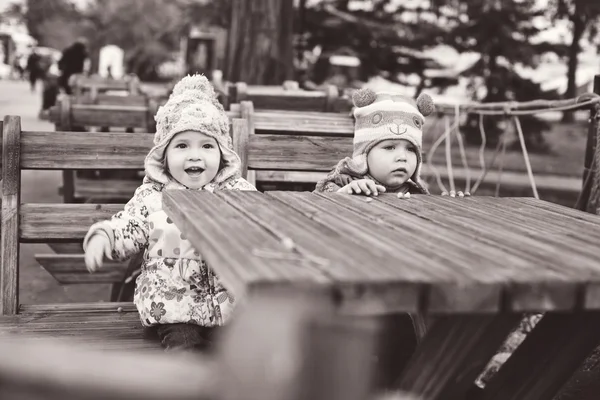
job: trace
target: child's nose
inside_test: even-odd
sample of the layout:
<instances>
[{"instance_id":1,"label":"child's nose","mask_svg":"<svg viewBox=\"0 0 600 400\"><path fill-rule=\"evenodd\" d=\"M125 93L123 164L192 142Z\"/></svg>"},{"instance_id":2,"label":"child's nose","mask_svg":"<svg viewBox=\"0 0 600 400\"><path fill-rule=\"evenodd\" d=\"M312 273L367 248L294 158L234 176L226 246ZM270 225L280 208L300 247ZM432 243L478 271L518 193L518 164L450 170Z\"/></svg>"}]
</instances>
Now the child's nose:
<instances>
[{"instance_id":1,"label":"child's nose","mask_svg":"<svg viewBox=\"0 0 600 400\"><path fill-rule=\"evenodd\" d=\"M195 150L191 150L188 154L188 160L198 160L202 159L202 153L200 150L196 149Z\"/></svg>"},{"instance_id":2,"label":"child's nose","mask_svg":"<svg viewBox=\"0 0 600 400\"><path fill-rule=\"evenodd\" d=\"M407 150L401 147L400 146L397 150L396 155L396 159L399 161L406 161L407 159Z\"/></svg>"}]
</instances>

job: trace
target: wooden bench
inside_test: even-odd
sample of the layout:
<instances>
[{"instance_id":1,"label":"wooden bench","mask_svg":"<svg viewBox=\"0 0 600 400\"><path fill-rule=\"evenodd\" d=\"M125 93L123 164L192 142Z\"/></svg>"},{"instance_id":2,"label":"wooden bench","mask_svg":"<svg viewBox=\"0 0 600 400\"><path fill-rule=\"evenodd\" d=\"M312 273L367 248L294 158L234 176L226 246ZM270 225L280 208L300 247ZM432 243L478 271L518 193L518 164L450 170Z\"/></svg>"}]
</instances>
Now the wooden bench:
<instances>
[{"instance_id":1,"label":"wooden bench","mask_svg":"<svg viewBox=\"0 0 600 400\"><path fill-rule=\"evenodd\" d=\"M91 224L108 218L123 207L118 204L39 204L21 203L21 170L58 170L120 168L128 170L139 168L152 144L152 136L132 133L97 132L94 136L84 132L44 132L22 131L19 117L6 116L2 124L2 234L0 240L0 283L0 337L43 338L82 342L87 346L114 350L157 349L157 343L144 335L137 312L131 303L94 303L25 305L19 303L19 251L21 243L59 243L80 242ZM69 256L55 256L53 262L56 277L60 275L72 282L85 283L91 280L110 282L119 275L121 267L109 263L93 275L88 273L82 263L69 263ZM269 311L261 317L259 325L280 338L286 338L290 331L276 326L290 314L279 309L288 297L286 293L283 299L265 302L276 307L280 312ZM240 343L227 357L239 361ZM293 144L299 142L292 136L284 136L283 140L291 143L286 147L294 148ZM270 342L266 342L260 349L265 355L278 353L266 347ZM233 119L234 126L246 128L245 120ZM254 352L254 346L247 347L248 342L244 339L243 348ZM330 337L319 346L327 346L335 337ZM318 364L324 361L318 356L313 361ZM276 315L275 321L264 318ZM249 321L258 321L254 316ZM292 341L298 336L291 335Z\"/></svg>"},{"instance_id":2,"label":"wooden bench","mask_svg":"<svg viewBox=\"0 0 600 400\"><path fill-rule=\"evenodd\" d=\"M132 131L136 130L151 133L155 132L155 123L154 119L158 106L156 102L141 95L121 96L98 94L94 97L89 95L84 95L78 98L69 96L62 96L50 111L50 121L54 123L56 131L85 131L98 127L102 127L101 131L107 131L113 129ZM64 201L68 203L86 201L120 201L127 200L134 192L122 187L129 181L136 185L141 177L139 171L124 172L116 170L99 172L95 171L64 171L63 176L63 186L61 190ZM106 189L105 178L110 180L109 190ZM144 165L139 165L142 170Z\"/></svg>"},{"instance_id":3,"label":"wooden bench","mask_svg":"<svg viewBox=\"0 0 600 400\"><path fill-rule=\"evenodd\" d=\"M325 89L316 91L311 91L299 89L297 82L288 82L281 86L250 86L242 82L229 85L228 92L228 104L237 104L243 101L251 101L256 109L291 110L296 111L347 112L350 108L350 101L346 98L340 98L338 89L332 85L328 85Z\"/></svg>"},{"instance_id":4,"label":"wooden bench","mask_svg":"<svg viewBox=\"0 0 600 400\"><path fill-rule=\"evenodd\" d=\"M73 90L73 94L78 97L84 93L89 92L95 95L99 93L115 91L120 92L126 92L131 95L135 95L140 94L140 82L138 77L132 74L126 76L122 79L104 78L97 75L87 76L80 74L72 76L71 86Z\"/></svg>"}]
</instances>

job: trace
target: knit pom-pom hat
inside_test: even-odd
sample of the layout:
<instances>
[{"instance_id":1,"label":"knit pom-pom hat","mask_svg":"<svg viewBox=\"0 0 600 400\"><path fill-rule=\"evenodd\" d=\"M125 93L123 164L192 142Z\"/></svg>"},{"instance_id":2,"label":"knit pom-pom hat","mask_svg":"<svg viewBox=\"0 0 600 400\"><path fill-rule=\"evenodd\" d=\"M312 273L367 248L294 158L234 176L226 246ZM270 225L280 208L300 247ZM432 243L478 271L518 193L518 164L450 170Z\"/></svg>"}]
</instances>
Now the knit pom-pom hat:
<instances>
[{"instance_id":1,"label":"knit pom-pom hat","mask_svg":"<svg viewBox=\"0 0 600 400\"><path fill-rule=\"evenodd\" d=\"M405 139L415 146L417 154L417 166L411 180L416 183L421 184L420 175L422 163L422 131L426 116L430 115L434 110L434 105L430 96L426 94L421 94L416 101L411 98L398 94L382 92L376 93L367 87L355 92L352 99L355 107L353 113L355 120L355 130L353 140L353 153L352 158L346 160L347 168L358 175L366 175L368 170L367 157L370 150L379 143L385 140Z\"/></svg>"},{"instance_id":2,"label":"knit pom-pom hat","mask_svg":"<svg viewBox=\"0 0 600 400\"><path fill-rule=\"evenodd\" d=\"M222 167L212 182L218 184L232 178L239 177L241 162L237 154L233 151L229 125L229 119L222 106L218 101L213 87L206 77L202 75L196 74L184 78L176 84L167 102L159 108L155 116L156 126L156 132L154 138L154 146L147 155L145 161L146 180L154 181L164 185L171 184L172 180L166 171L165 152L168 145L175 135L188 130L200 132L215 139L221 151Z\"/></svg>"}]
</instances>

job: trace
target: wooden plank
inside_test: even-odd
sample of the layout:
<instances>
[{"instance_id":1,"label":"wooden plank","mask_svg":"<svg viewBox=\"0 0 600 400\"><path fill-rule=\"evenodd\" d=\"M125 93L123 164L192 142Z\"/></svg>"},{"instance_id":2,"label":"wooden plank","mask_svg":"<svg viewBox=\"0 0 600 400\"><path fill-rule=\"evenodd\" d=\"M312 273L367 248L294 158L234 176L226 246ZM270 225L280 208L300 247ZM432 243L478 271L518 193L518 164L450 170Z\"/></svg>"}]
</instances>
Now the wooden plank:
<instances>
[{"instance_id":1,"label":"wooden plank","mask_svg":"<svg viewBox=\"0 0 600 400\"><path fill-rule=\"evenodd\" d=\"M51 314L55 313L59 314L63 314L67 313L71 315L79 313L87 314L98 313L103 313L114 314L115 312L124 313L137 313L137 310L132 302L113 302L109 303L101 302L94 302L92 303L67 303L45 304L21 304L19 310L19 314Z\"/></svg>"},{"instance_id":2,"label":"wooden plank","mask_svg":"<svg viewBox=\"0 0 600 400\"><path fill-rule=\"evenodd\" d=\"M480 400L515 400L519 399L538 400L551 400L576 369L598 344L600 340L600 315L597 311L565 314L553 313L546 314L486 386Z\"/></svg>"},{"instance_id":3,"label":"wooden plank","mask_svg":"<svg viewBox=\"0 0 600 400\"><path fill-rule=\"evenodd\" d=\"M241 167L240 167L243 178L247 178L248 168L248 152L247 148L249 135L250 133L248 129L248 121L240 118L236 118L232 120L232 143L234 151L238 154L241 162Z\"/></svg>"},{"instance_id":4,"label":"wooden plank","mask_svg":"<svg viewBox=\"0 0 600 400\"><path fill-rule=\"evenodd\" d=\"M263 227L281 240L293 242L297 252L307 260L315 259L323 263L324 272L334 283L334 290L336 294L336 306L343 312L358 314L388 313L401 309L409 311L416 311L420 293L420 285L415 285L414 281L423 282L429 278L428 274L409 266L400 266L391 258L371 250L368 244L361 244L351 240L331 226L306 218L303 214L284 204L258 192L225 191L216 194L238 210L257 225ZM398 275L407 276L407 280L398 280Z\"/></svg>"},{"instance_id":5,"label":"wooden plank","mask_svg":"<svg viewBox=\"0 0 600 400\"><path fill-rule=\"evenodd\" d=\"M284 136L267 134L263 135L250 135L248 146L248 168L260 170L283 170L324 171L329 172L342 159L351 154L353 149L352 139L348 137L341 138L337 137L316 137L288 135Z\"/></svg>"},{"instance_id":6,"label":"wooden plank","mask_svg":"<svg viewBox=\"0 0 600 400\"><path fill-rule=\"evenodd\" d=\"M145 106L135 106L109 105L99 105L71 104L71 122L72 126L86 126L133 127L148 128L147 124L148 118L149 108Z\"/></svg>"},{"instance_id":7,"label":"wooden plank","mask_svg":"<svg viewBox=\"0 0 600 400\"><path fill-rule=\"evenodd\" d=\"M489 316L475 315L467 316L446 316L438 318L428 332L399 380L397 388L428 400L445 399L463 399L477 377L500 346L508 334L516 325L519 319L519 315L493 315Z\"/></svg>"},{"instance_id":8,"label":"wooden plank","mask_svg":"<svg viewBox=\"0 0 600 400\"><path fill-rule=\"evenodd\" d=\"M149 134L130 133L96 132L92 134L84 132L22 132L21 139L21 169L44 169L48 170L71 169L143 169L145 157L153 145L153 136Z\"/></svg>"},{"instance_id":9,"label":"wooden plank","mask_svg":"<svg viewBox=\"0 0 600 400\"><path fill-rule=\"evenodd\" d=\"M504 221L512 224L532 236L542 236L560 239L559 245L576 246L579 251L587 251L581 248L581 242L594 245L600 242L600 225L590 224L586 221L573 219L569 216L558 214L543 208L521 203L511 198L498 198L482 196L478 196L476 203L467 199L466 206L472 207L474 211L483 212L487 215L498 217ZM586 227L584 229L573 230L569 221Z\"/></svg>"},{"instance_id":10,"label":"wooden plank","mask_svg":"<svg viewBox=\"0 0 600 400\"><path fill-rule=\"evenodd\" d=\"M256 180L260 182L279 182L302 183L316 183L327 176L327 172L294 171L256 171Z\"/></svg>"},{"instance_id":11,"label":"wooden plank","mask_svg":"<svg viewBox=\"0 0 600 400\"><path fill-rule=\"evenodd\" d=\"M143 95L116 95L112 94L98 93L94 98L88 94L85 94L77 98L74 102L78 104L97 105L130 106L143 107L147 105L148 101L147 96Z\"/></svg>"},{"instance_id":12,"label":"wooden plank","mask_svg":"<svg viewBox=\"0 0 600 400\"><path fill-rule=\"evenodd\" d=\"M322 196L309 193L269 192L268 194L323 225L329 226L349 240L354 240L356 246L367 245L375 252L398 262L398 243L411 243L410 257L403 258L402 264L391 267L397 281L412 284L414 289L422 293L417 304L411 309L399 308L395 311L409 311L435 309L436 312L448 312L477 310L483 312L496 311L500 306L501 287L492 275L488 277L484 270L474 273L465 260L470 253L463 248L445 248L443 254L431 251L431 245L426 240L414 241L414 233L407 229L396 229L396 226L412 226L414 223L399 216L389 224L384 221L394 217L388 208L383 210L385 220L380 218L375 210L361 198L337 194L339 203ZM470 301L451 302L447 299L439 304L426 296L432 288L447 285L454 290L454 294L448 294L449 298L468 297ZM350 206L344 203L354 200L364 203L366 208L362 209L355 209L355 203ZM391 297L385 307L392 310L394 303ZM447 236L455 237L457 233L453 232ZM367 291L365 301L371 296ZM370 227L374 227L376 232L372 231ZM378 268L379 264L371 267Z\"/></svg>"},{"instance_id":13,"label":"wooden plank","mask_svg":"<svg viewBox=\"0 0 600 400\"><path fill-rule=\"evenodd\" d=\"M211 266L223 280L226 287L230 288L236 296L244 294L248 290L259 289L263 290L270 287L283 288L292 291L297 288L301 290L304 285L312 288L316 285L328 292L329 279L320 269L306 267L306 260L298 256L276 237L251 221L240 212L212 193L176 190L170 190L163 193L163 208L167 214L190 240ZM213 213L217 208L220 213ZM223 221L228 221L224 226Z\"/></svg>"},{"instance_id":14,"label":"wooden plank","mask_svg":"<svg viewBox=\"0 0 600 400\"><path fill-rule=\"evenodd\" d=\"M8 315L17 313L19 300L18 291L19 265L19 214L21 183L21 172L19 168L21 152L21 121L19 117L13 116L5 116L3 121L2 158L4 165L2 172L2 199L0 249L0 315Z\"/></svg>"},{"instance_id":15,"label":"wooden plank","mask_svg":"<svg viewBox=\"0 0 600 400\"><path fill-rule=\"evenodd\" d=\"M301 111L325 111L327 106L327 100L324 93L320 92L312 92L306 91L301 93L297 92L276 94L271 94L264 96L249 94L246 100L251 101L254 103L256 109L277 109Z\"/></svg>"},{"instance_id":16,"label":"wooden plank","mask_svg":"<svg viewBox=\"0 0 600 400\"><path fill-rule=\"evenodd\" d=\"M531 198L513 198L514 201L531 206L540 208L561 216L567 216L576 221L584 221L587 226L593 225L600 226L600 215L596 215L574 209L569 208L543 200L539 200Z\"/></svg>"},{"instance_id":17,"label":"wooden plank","mask_svg":"<svg viewBox=\"0 0 600 400\"><path fill-rule=\"evenodd\" d=\"M504 267L494 271L509 275L505 282L506 306L516 311L557 310L570 310L579 307L579 292L588 279L597 278L597 262L588 258L581 257L577 254L564 254L557 252L553 246L547 244L544 237L537 239L520 234L513 226L499 225L496 219L487 219L483 214L477 213L477 218L473 218L473 212L469 212L466 200L439 196L415 196L421 204L411 201L390 201L383 197L381 200L404 212L408 212L418 217L433 221L441 227L455 229L465 243L469 244L482 253L488 253L495 248L505 254L497 259L501 263L507 263ZM478 198L474 197L467 200L476 202ZM520 259L520 264L513 263ZM580 261L584 264L578 267Z\"/></svg>"},{"instance_id":18,"label":"wooden plank","mask_svg":"<svg viewBox=\"0 0 600 400\"><path fill-rule=\"evenodd\" d=\"M118 283L122 282L127 271L128 262L118 262L107 260L103 264L102 268L93 274L88 271L85 266L84 254L35 254L36 261L61 284L75 284Z\"/></svg>"},{"instance_id":19,"label":"wooden plank","mask_svg":"<svg viewBox=\"0 0 600 400\"><path fill-rule=\"evenodd\" d=\"M30 400L87 399L91 400L110 399L120 400L138 398L153 400L169 398L178 399L202 399L215 398L217 387L214 383L216 376L214 363L210 360L199 356L191 358L181 357L167 357L162 354L153 354L139 351L126 353L91 350L87 346L76 343L61 343L54 340L37 341L33 340L14 339L0 342L0 352L4 355L0 360L0 397L18 400ZM152 376L160 376L160 379L147 379Z\"/></svg>"},{"instance_id":20,"label":"wooden plank","mask_svg":"<svg viewBox=\"0 0 600 400\"><path fill-rule=\"evenodd\" d=\"M19 237L22 242L74 241L83 239L89 228L93 223L108 219L117 212L123 209L123 204L59 204L44 203L40 204L22 204L20 211Z\"/></svg>"},{"instance_id":21,"label":"wooden plank","mask_svg":"<svg viewBox=\"0 0 600 400\"><path fill-rule=\"evenodd\" d=\"M352 218L363 221L365 234L377 237L384 235L396 243L410 243L410 260L416 254L432 259L435 263L430 268L432 274L438 274L443 270L450 274L451 279L435 281L428 291L427 306L429 312L487 312L497 310L501 307L501 297L505 281L511 276L511 270L504 267L509 263L526 268L526 263L518 257L511 257L491 246L484 249L464 245L464 241L452 226L440 226L434 221L416 217L410 214L394 212L393 205L401 201L395 195L384 194L368 204L362 197L339 194L318 194L333 204L321 203L324 207L334 213L346 208L349 212L345 220ZM430 243L437 243L433 252ZM382 230L383 225L388 229L384 234Z\"/></svg>"},{"instance_id":22,"label":"wooden plank","mask_svg":"<svg viewBox=\"0 0 600 400\"><path fill-rule=\"evenodd\" d=\"M259 111L254 112L255 129L258 134L298 134L310 136L330 136L353 137L354 129L354 123L353 118L348 115L333 113L307 113L291 112L287 113L280 111Z\"/></svg>"},{"instance_id":23,"label":"wooden plank","mask_svg":"<svg viewBox=\"0 0 600 400\"><path fill-rule=\"evenodd\" d=\"M108 180L102 179L91 179L75 178L75 188L74 192L75 198L91 199L95 202L118 199L128 200L133 197L134 192L142 183L142 178L133 180L134 179L114 179L112 178Z\"/></svg>"}]
</instances>

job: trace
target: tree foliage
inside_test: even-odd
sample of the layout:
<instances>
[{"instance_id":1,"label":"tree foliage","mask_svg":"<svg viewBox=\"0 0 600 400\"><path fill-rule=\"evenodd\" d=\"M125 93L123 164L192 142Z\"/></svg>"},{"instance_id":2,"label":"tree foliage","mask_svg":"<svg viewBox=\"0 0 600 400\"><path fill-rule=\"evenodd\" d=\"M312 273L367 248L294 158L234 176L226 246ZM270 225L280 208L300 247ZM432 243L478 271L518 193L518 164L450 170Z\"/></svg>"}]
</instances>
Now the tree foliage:
<instances>
[{"instance_id":1,"label":"tree foliage","mask_svg":"<svg viewBox=\"0 0 600 400\"><path fill-rule=\"evenodd\" d=\"M572 37L568 52L567 63L568 67L567 76L567 89L564 97L570 98L575 97L577 88L576 75L578 67L578 56L581 51L581 41L587 34L592 42L598 35L598 22L600 18L600 2L585 0L554 0L551 2L550 13L552 18L556 20L567 19L571 24L571 31ZM570 112L564 112L563 121L568 122L574 120L574 114Z\"/></svg>"}]
</instances>

